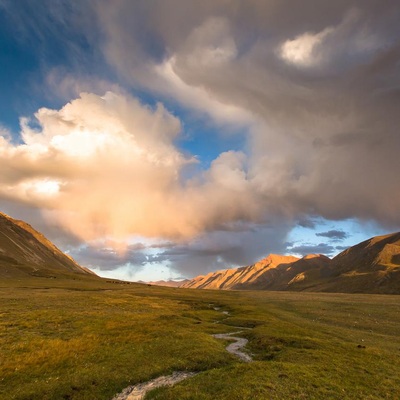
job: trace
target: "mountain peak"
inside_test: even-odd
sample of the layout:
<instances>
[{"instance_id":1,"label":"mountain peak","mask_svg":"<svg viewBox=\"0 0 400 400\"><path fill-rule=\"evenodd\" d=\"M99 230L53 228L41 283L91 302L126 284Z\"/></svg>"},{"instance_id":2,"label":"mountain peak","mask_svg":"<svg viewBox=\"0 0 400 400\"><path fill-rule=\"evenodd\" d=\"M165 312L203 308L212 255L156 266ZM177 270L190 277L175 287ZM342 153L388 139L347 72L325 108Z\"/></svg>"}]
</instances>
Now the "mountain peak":
<instances>
[{"instance_id":1,"label":"mountain peak","mask_svg":"<svg viewBox=\"0 0 400 400\"><path fill-rule=\"evenodd\" d=\"M321 258L328 259L330 258L322 254L309 254L304 256L301 258L306 260L308 259Z\"/></svg>"},{"instance_id":2,"label":"mountain peak","mask_svg":"<svg viewBox=\"0 0 400 400\"><path fill-rule=\"evenodd\" d=\"M269 254L268 256L258 262L257 263L257 264L261 263L268 264L272 264L276 266L281 264L294 262L298 260L299 260L299 258L294 256L289 255Z\"/></svg>"}]
</instances>

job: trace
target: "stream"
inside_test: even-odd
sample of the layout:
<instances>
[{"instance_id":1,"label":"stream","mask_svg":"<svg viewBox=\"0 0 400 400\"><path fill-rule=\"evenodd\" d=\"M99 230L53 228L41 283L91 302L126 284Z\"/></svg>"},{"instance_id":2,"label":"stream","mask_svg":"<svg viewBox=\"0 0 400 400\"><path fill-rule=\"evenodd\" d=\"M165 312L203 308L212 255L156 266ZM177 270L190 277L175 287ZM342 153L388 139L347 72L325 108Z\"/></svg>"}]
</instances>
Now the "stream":
<instances>
[{"instance_id":1,"label":"stream","mask_svg":"<svg viewBox=\"0 0 400 400\"><path fill-rule=\"evenodd\" d=\"M112 400L142 400L147 392L153 389L163 386L171 386L183 380L191 377L196 375L198 373L190 372L174 372L173 374L166 376L161 376L155 379L125 388L122 392L115 396L114 396Z\"/></svg>"},{"instance_id":2,"label":"stream","mask_svg":"<svg viewBox=\"0 0 400 400\"><path fill-rule=\"evenodd\" d=\"M195 372L189 372L177 371L170 375L166 376L161 376L152 380L127 387L123 391L112 398L112 400L142 400L147 392L153 389L163 386L171 386L183 380L199 374ZM235 342L230 344L225 348L228 352L236 356L244 362L251 362L252 358L250 355L240 351L248 342L248 339L237 337L232 335L240 334L244 329L250 329L245 327L234 327L242 330L235 332L211 335L215 338L218 339L233 341ZM221 311L221 313L227 316L227 317L220 321L216 321L217 324L228 318L229 312L227 311ZM221 309L218 307L213 307L217 312Z\"/></svg>"},{"instance_id":3,"label":"stream","mask_svg":"<svg viewBox=\"0 0 400 400\"><path fill-rule=\"evenodd\" d=\"M235 355L243 361L248 362L249 362L253 361L252 357L248 354L245 353L239 350L242 348L248 343L248 339L232 336L231 335L242 333L241 332L243 331L237 331L239 332L235 332L223 334L217 334L211 335L217 339L232 340L235 342L230 344L226 347L227 351L232 354Z\"/></svg>"}]
</instances>

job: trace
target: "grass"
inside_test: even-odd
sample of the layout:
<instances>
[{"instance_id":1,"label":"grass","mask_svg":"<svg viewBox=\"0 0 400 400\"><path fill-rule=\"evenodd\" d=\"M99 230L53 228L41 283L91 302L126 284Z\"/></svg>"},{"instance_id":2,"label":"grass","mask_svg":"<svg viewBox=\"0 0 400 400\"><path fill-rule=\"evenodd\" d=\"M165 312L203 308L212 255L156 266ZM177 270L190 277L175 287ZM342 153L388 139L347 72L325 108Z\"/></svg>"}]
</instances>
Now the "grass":
<instances>
[{"instance_id":1,"label":"grass","mask_svg":"<svg viewBox=\"0 0 400 400\"><path fill-rule=\"evenodd\" d=\"M273 292L227 292L166 288L134 284L126 285L96 280L69 280L34 278L20 281L0 280L0 399L110 399L127 386L179 370L203 372L170 388L160 388L148 393L146 399L325 399L396 399L400 390L400 298L395 296ZM224 341L214 339L210 334L234 331L238 325L253 328L240 334L249 339L248 349L254 356L255 362L247 365L226 352ZM231 313L228 317L213 309L218 306Z\"/></svg>"}]
</instances>

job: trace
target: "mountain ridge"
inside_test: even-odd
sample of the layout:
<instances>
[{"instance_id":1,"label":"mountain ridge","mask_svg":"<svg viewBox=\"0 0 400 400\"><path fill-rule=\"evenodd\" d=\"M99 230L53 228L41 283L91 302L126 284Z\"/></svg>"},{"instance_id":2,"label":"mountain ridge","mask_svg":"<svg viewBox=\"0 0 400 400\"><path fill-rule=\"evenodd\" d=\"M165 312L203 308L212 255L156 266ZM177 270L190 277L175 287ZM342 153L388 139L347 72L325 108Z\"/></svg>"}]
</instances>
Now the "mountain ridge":
<instances>
[{"instance_id":1,"label":"mountain ridge","mask_svg":"<svg viewBox=\"0 0 400 400\"><path fill-rule=\"evenodd\" d=\"M0 277L14 277L35 276L50 277L78 275L83 276L98 276L88 269L79 265L73 258L59 250L52 242L26 222L20 220L14 219L6 214L0 212Z\"/></svg>"},{"instance_id":2,"label":"mountain ridge","mask_svg":"<svg viewBox=\"0 0 400 400\"><path fill-rule=\"evenodd\" d=\"M172 287L176 288L179 287L189 281L189 279L175 280L170 280L172 279L168 280L160 280L156 281L140 282L143 283L148 283L146 284L157 286Z\"/></svg>"},{"instance_id":3,"label":"mountain ridge","mask_svg":"<svg viewBox=\"0 0 400 400\"><path fill-rule=\"evenodd\" d=\"M346 249L332 259L322 254L310 254L301 258L271 254L252 265L211 272L206 275L198 276L179 286L185 288L231 290L269 290L360 293L377 293L400 294L400 232L390 234L374 237Z\"/></svg>"}]
</instances>

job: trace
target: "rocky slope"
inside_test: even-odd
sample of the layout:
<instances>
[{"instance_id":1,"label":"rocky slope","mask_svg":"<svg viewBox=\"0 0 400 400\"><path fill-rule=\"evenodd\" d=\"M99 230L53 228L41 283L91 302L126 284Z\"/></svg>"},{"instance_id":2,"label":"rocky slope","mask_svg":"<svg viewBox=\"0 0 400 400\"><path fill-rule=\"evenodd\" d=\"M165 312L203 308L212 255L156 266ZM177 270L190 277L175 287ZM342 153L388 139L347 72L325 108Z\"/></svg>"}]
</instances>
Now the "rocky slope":
<instances>
[{"instance_id":1,"label":"rocky slope","mask_svg":"<svg viewBox=\"0 0 400 400\"><path fill-rule=\"evenodd\" d=\"M300 259L292 256L285 256L271 255L255 264L244 267L213 272L205 276L199 276L185 283L180 287L208 289L276 290L311 291L358 293L400 293L400 232L388 235L375 237L349 248L332 259L320 254L308 255Z\"/></svg>"},{"instance_id":2,"label":"rocky slope","mask_svg":"<svg viewBox=\"0 0 400 400\"><path fill-rule=\"evenodd\" d=\"M17 277L36 276L50 277L79 275L82 276L96 276L93 272L79 265L71 258L63 253L52 243L40 233L34 229L28 224L22 221L16 220L0 212L0 277L6 277L13 278Z\"/></svg>"}]
</instances>

